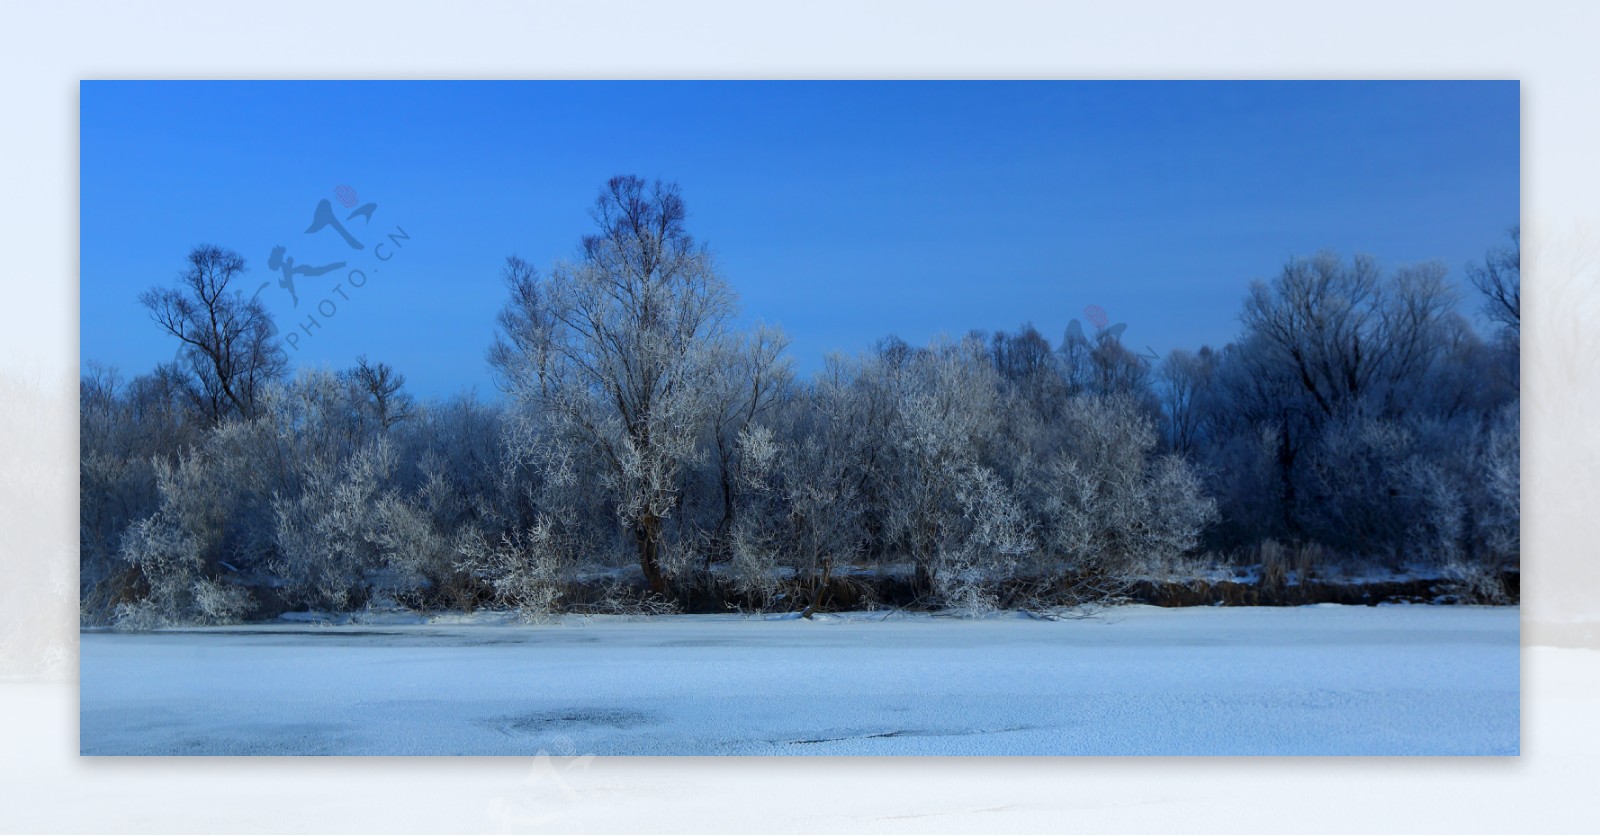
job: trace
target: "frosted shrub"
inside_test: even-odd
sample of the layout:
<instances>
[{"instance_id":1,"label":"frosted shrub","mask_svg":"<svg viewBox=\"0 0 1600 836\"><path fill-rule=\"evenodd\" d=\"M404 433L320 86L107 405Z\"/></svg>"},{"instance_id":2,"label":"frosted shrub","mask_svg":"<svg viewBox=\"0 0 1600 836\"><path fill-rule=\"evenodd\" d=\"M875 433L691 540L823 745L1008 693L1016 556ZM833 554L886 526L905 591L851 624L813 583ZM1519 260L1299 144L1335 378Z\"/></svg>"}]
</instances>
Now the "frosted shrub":
<instances>
[{"instance_id":1,"label":"frosted shrub","mask_svg":"<svg viewBox=\"0 0 1600 836\"><path fill-rule=\"evenodd\" d=\"M381 580L374 581L374 591L402 598L414 590L443 579L452 570L450 545L438 531L427 513L394 492L378 497L372 508L367 536L379 556L384 571Z\"/></svg>"},{"instance_id":2,"label":"frosted shrub","mask_svg":"<svg viewBox=\"0 0 1600 836\"><path fill-rule=\"evenodd\" d=\"M192 591L197 612L204 623L217 624L237 622L254 607L255 601L249 591L240 587L216 582L204 579L195 580Z\"/></svg>"},{"instance_id":3,"label":"frosted shrub","mask_svg":"<svg viewBox=\"0 0 1600 836\"><path fill-rule=\"evenodd\" d=\"M769 427L755 425L740 431L738 438L738 494L743 501L743 513L736 516L729 538L730 552L726 568L735 592L748 598L759 608L764 609L771 605L779 591L779 551L781 538L782 491L775 471L779 463L780 449Z\"/></svg>"},{"instance_id":4,"label":"frosted shrub","mask_svg":"<svg viewBox=\"0 0 1600 836\"><path fill-rule=\"evenodd\" d=\"M1485 560L1457 557L1446 562L1443 567L1444 574L1455 586L1455 596L1462 601L1481 604L1505 604L1511 602L1497 567Z\"/></svg>"},{"instance_id":5,"label":"frosted shrub","mask_svg":"<svg viewBox=\"0 0 1600 836\"><path fill-rule=\"evenodd\" d=\"M534 622L550 619L558 612L565 593L565 574L570 562L571 542L558 532L550 520L542 518L526 531L504 535L495 543L476 532L464 535L456 546L461 560L458 567L488 579L500 605L515 608L523 621Z\"/></svg>"},{"instance_id":6,"label":"frosted shrub","mask_svg":"<svg viewBox=\"0 0 1600 836\"><path fill-rule=\"evenodd\" d=\"M154 464L162 503L156 513L131 525L124 534L119 553L121 559L137 567L148 591L140 601L120 603L114 612L113 624L122 629L147 629L191 623L215 623L236 620L252 606L246 591L205 578L207 553L214 552L220 540L222 523L226 510L222 487L217 483L207 457L193 451L181 457L175 466L158 460Z\"/></svg>"},{"instance_id":7,"label":"frosted shrub","mask_svg":"<svg viewBox=\"0 0 1600 836\"><path fill-rule=\"evenodd\" d=\"M730 549L727 571L733 590L761 610L780 605L810 614L823 605L835 568L846 566L859 556L863 543L859 461L852 434L858 430L849 395L836 384L837 363L829 363L829 376L814 390L789 403L775 417L782 426L751 425L739 434L736 494L738 505L729 537Z\"/></svg>"},{"instance_id":8,"label":"frosted shrub","mask_svg":"<svg viewBox=\"0 0 1600 836\"><path fill-rule=\"evenodd\" d=\"M672 601L647 590L641 590L631 584L613 579L603 584L603 592L596 603L581 610L587 614L611 615L643 618L675 614L681 611Z\"/></svg>"},{"instance_id":9,"label":"frosted shrub","mask_svg":"<svg viewBox=\"0 0 1600 836\"><path fill-rule=\"evenodd\" d=\"M287 598L310 606L337 610L347 609L359 593L363 575L372 564L372 550L362 537L367 508L377 487L358 464L345 479L330 462L312 461L305 466L303 489L298 496L276 498L274 504L279 555L273 567L284 581Z\"/></svg>"},{"instance_id":10,"label":"frosted shrub","mask_svg":"<svg viewBox=\"0 0 1600 836\"><path fill-rule=\"evenodd\" d=\"M745 487L756 490L765 490L779 461L780 448L771 429L763 425L752 425L740 431L737 444L740 466L738 471L740 480Z\"/></svg>"},{"instance_id":11,"label":"frosted shrub","mask_svg":"<svg viewBox=\"0 0 1600 836\"><path fill-rule=\"evenodd\" d=\"M940 551L937 570L934 574L933 592L946 607L967 614L978 614L996 609L1000 602L994 590L996 581L1012 576L1019 559L1035 550L1030 525L1023 510L991 470L975 466L964 477L956 493L961 509L962 535L954 549Z\"/></svg>"},{"instance_id":12,"label":"frosted shrub","mask_svg":"<svg viewBox=\"0 0 1600 836\"><path fill-rule=\"evenodd\" d=\"M1413 461L1419 440L1415 428L1398 421L1355 414L1329 421L1308 454L1299 493L1316 499L1297 509L1296 517L1308 536L1349 553L1385 557L1395 564L1418 552L1434 555L1451 541L1449 533L1426 528L1451 527L1438 504L1446 500L1442 475L1432 464Z\"/></svg>"},{"instance_id":13,"label":"frosted shrub","mask_svg":"<svg viewBox=\"0 0 1600 836\"><path fill-rule=\"evenodd\" d=\"M160 612L155 604L147 599L134 602L122 602L117 604L112 613L111 624L115 630L138 632L152 630L171 625L173 621Z\"/></svg>"},{"instance_id":14,"label":"frosted shrub","mask_svg":"<svg viewBox=\"0 0 1600 836\"><path fill-rule=\"evenodd\" d=\"M178 624L191 611L190 592L201 568L199 545L169 514L159 512L151 517L134 523L124 535L121 553L122 558L138 567L148 587L146 597L133 604L119 604L113 623L124 629L141 629Z\"/></svg>"},{"instance_id":15,"label":"frosted shrub","mask_svg":"<svg viewBox=\"0 0 1600 836\"><path fill-rule=\"evenodd\" d=\"M1460 490L1444 467L1437 463L1417 456L1405 461L1400 471L1401 483L1413 506L1406 516L1411 521L1405 538L1411 549L1435 562L1448 565L1463 560L1462 543L1466 528L1466 506Z\"/></svg>"},{"instance_id":16,"label":"frosted shrub","mask_svg":"<svg viewBox=\"0 0 1600 836\"><path fill-rule=\"evenodd\" d=\"M1218 516L1216 502L1205 494L1203 484L1192 466L1179 455L1166 455L1157 459L1149 474L1146 487L1153 516L1146 532L1149 559L1158 563L1172 561L1195 550L1206 527L1215 522Z\"/></svg>"},{"instance_id":17,"label":"frosted shrub","mask_svg":"<svg viewBox=\"0 0 1600 836\"><path fill-rule=\"evenodd\" d=\"M341 465L313 457L302 467L302 490L296 497L278 497L273 502L279 555L273 566L284 580L287 597L308 605L338 611L350 608L374 592L391 594L419 586L428 570L449 551L425 514L386 487L397 463L388 439L380 438L360 449Z\"/></svg>"},{"instance_id":18,"label":"frosted shrub","mask_svg":"<svg viewBox=\"0 0 1600 836\"><path fill-rule=\"evenodd\" d=\"M731 538L731 552L727 567L734 591L748 598L759 608L764 609L772 604L780 589L780 569L778 556L769 536L763 536L753 524L735 525Z\"/></svg>"},{"instance_id":19,"label":"frosted shrub","mask_svg":"<svg viewBox=\"0 0 1600 836\"><path fill-rule=\"evenodd\" d=\"M881 357L865 371L892 396L892 419L888 427L890 445L884 468L888 493L884 522L885 534L908 553L915 565L917 588L944 603L958 607L982 609L993 606L994 596L982 591L1008 575L1018 556L1033 548L1027 520L1008 488L981 460L1000 423L997 375L980 341L969 338L958 343L938 342L904 362Z\"/></svg>"},{"instance_id":20,"label":"frosted shrub","mask_svg":"<svg viewBox=\"0 0 1600 836\"><path fill-rule=\"evenodd\" d=\"M199 542L168 516L159 513L132 525L124 536L122 558L138 567L148 587L148 594L140 601L120 603L114 612L113 623L118 629L139 630L198 623L212 624L237 622L254 607L254 599L246 589L201 577L203 564Z\"/></svg>"},{"instance_id":21,"label":"frosted shrub","mask_svg":"<svg viewBox=\"0 0 1600 836\"><path fill-rule=\"evenodd\" d=\"M1479 459L1479 470L1483 489L1477 503L1475 518L1480 538L1496 560L1514 560L1520 554L1520 418L1517 404L1513 403L1501 408L1485 436Z\"/></svg>"},{"instance_id":22,"label":"frosted shrub","mask_svg":"<svg viewBox=\"0 0 1600 836\"><path fill-rule=\"evenodd\" d=\"M1201 483L1191 466L1177 456L1157 456L1155 428L1127 398L1080 396L1067 405L1070 445L1053 458L1044 472L1043 501L1046 546L1066 560L1065 571L1123 579L1168 563L1195 548L1204 529L1217 518L1215 502L1203 494Z\"/></svg>"}]
</instances>

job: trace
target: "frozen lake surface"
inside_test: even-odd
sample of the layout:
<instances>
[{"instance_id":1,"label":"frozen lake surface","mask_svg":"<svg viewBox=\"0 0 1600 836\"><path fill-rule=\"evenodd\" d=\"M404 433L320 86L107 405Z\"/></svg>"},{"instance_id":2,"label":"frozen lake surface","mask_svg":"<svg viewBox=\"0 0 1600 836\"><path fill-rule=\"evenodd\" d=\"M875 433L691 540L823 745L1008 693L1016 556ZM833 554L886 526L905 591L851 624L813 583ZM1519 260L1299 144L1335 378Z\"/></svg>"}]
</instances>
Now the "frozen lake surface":
<instances>
[{"instance_id":1,"label":"frozen lake surface","mask_svg":"<svg viewBox=\"0 0 1600 836\"><path fill-rule=\"evenodd\" d=\"M323 625L288 623L138 634L86 633L82 636L80 749L86 755L924 755L1514 755L1519 753L1519 609L1513 608L1325 605L1295 608L1115 608L1086 620L1042 621L1014 615L974 621L916 615L853 614L808 620L673 615L654 619L574 618L550 625L447 623Z\"/></svg>"}]
</instances>

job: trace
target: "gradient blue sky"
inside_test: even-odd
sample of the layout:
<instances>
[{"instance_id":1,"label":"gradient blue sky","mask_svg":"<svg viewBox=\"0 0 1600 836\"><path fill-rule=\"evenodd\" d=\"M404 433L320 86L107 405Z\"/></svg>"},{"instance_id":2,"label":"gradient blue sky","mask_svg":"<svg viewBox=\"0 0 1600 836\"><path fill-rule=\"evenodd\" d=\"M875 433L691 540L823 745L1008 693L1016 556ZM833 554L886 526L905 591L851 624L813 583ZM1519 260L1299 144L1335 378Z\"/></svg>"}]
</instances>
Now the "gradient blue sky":
<instances>
[{"instance_id":1,"label":"gradient blue sky","mask_svg":"<svg viewBox=\"0 0 1600 836\"><path fill-rule=\"evenodd\" d=\"M130 377L172 357L176 347L135 303L142 289L171 282L194 244L208 242L238 250L252 266L245 291L273 282L261 295L285 333L315 314L321 324L290 353L298 366L344 368L362 353L396 366L422 396L469 390L496 397L483 357L505 296L499 268L512 252L543 266L574 255L598 187L619 172L679 181L689 204L691 231L715 250L722 273L742 299L742 320L781 323L800 372L809 374L829 351L859 352L890 333L920 345L939 333L1007 329L1029 320L1054 341L1092 303L1128 326L1123 341L1140 350L1221 345L1237 336L1240 303L1251 279L1271 277L1286 258L1325 249L1371 253L1387 265L1441 259L1464 286L1462 267L1502 243L1519 216L1519 85L1515 82L824 82L84 82L81 87L81 359L117 366ZM367 249L353 252L330 230L305 235L316 205L342 185L378 206L369 225L358 217L347 226ZM266 264L275 244L306 265L345 260L347 269L298 281L298 309ZM398 226L411 238L380 264L373 245ZM368 271L365 286L332 292L350 268ZM314 311L324 298L337 306L332 317ZM1479 307L1463 286L1464 311Z\"/></svg>"}]
</instances>

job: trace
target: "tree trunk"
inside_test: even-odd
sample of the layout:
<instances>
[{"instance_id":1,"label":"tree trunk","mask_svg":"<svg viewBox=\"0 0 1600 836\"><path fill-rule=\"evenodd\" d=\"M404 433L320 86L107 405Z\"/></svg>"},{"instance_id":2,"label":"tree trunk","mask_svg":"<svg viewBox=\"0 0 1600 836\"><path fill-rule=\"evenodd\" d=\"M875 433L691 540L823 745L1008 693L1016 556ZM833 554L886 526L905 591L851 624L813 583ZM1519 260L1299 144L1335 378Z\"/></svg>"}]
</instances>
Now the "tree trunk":
<instances>
[{"instance_id":1,"label":"tree trunk","mask_svg":"<svg viewBox=\"0 0 1600 836\"><path fill-rule=\"evenodd\" d=\"M1282 516L1286 536L1295 536L1298 532L1296 508L1297 499L1294 481L1294 468L1298 452L1292 446L1289 435L1290 431L1288 419L1285 417L1280 425L1280 441L1277 455L1280 477L1282 501Z\"/></svg>"},{"instance_id":2,"label":"tree trunk","mask_svg":"<svg viewBox=\"0 0 1600 836\"><path fill-rule=\"evenodd\" d=\"M716 528L711 548L707 549L704 565L705 571L709 572L714 562L726 560L732 557L731 531L734 519L734 495L730 463L726 452L719 452L719 480L723 506L721 517Z\"/></svg>"},{"instance_id":3,"label":"tree trunk","mask_svg":"<svg viewBox=\"0 0 1600 836\"><path fill-rule=\"evenodd\" d=\"M662 536L662 527L660 518L652 514L647 514L634 526L634 534L639 554L640 565L651 592L664 597L668 594L666 582L659 563L659 553Z\"/></svg>"},{"instance_id":4,"label":"tree trunk","mask_svg":"<svg viewBox=\"0 0 1600 836\"><path fill-rule=\"evenodd\" d=\"M818 609L827 590L831 578L832 558L822 560L823 571L820 582L817 586L808 605L801 614L803 618L810 619Z\"/></svg>"},{"instance_id":5,"label":"tree trunk","mask_svg":"<svg viewBox=\"0 0 1600 836\"><path fill-rule=\"evenodd\" d=\"M934 569L927 560L917 560L915 564L914 591L918 596L929 594L933 591L935 578Z\"/></svg>"}]
</instances>

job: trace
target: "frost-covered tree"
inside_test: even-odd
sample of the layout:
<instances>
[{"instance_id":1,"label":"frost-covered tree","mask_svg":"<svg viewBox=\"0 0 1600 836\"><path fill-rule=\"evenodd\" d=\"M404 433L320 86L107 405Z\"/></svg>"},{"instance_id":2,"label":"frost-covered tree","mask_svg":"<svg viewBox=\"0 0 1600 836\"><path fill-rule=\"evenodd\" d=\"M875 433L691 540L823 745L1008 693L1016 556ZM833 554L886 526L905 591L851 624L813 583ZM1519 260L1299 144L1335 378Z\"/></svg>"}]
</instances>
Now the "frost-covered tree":
<instances>
[{"instance_id":1,"label":"frost-covered tree","mask_svg":"<svg viewBox=\"0 0 1600 836\"><path fill-rule=\"evenodd\" d=\"M888 493L883 535L912 561L917 589L956 604L976 604L982 599L981 585L1007 574L1011 565L1034 548L1028 522L1007 485L984 463L987 445L994 441L1000 419L997 375L982 342L970 337L959 342L939 341L902 359L891 356L875 357L864 371L891 395L892 417L888 426L883 470Z\"/></svg>"},{"instance_id":2,"label":"frost-covered tree","mask_svg":"<svg viewBox=\"0 0 1600 836\"><path fill-rule=\"evenodd\" d=\"M1404 267L1386 274L1370 257L1358 256L1348 263L1328 252L1313 257L1291 259L1272 283L1255 282L1243 307L1244 337L1225 357L1219 380L1227 392L1234 431L1251 436L1269 435L1274 441L1279 484L1264 497L1278 507L1279 536L1299 537L1307 503L1302 454L1319 441L1326 424L1361 418L1398 419L1414 412L1451 332L1455 296L1438 264Z\"/></svg>"},{"instance_id":3,"label":"frost-covered tree","mask_svg":"<svg viewBox=\"0 0 1600 836\"><path fill-rule=\"evenodd\" d=\"M820 374L774 414L772 424L753 424L742 431L738 441L738 472L740 506L732 532L730 571L736 590L759 604L771 604L783 578L792 578L802 598L793 604L809 617L821 604L835 569L846 567L862 555L866 545L861 399L856 397L845 363L831 357Z\"/></svg>"},{"instance_id":4,"label":"frost-covered tree","mask_svg":"<svg viewBox=\"0 0 1600 836\"><path fill-rule=\"evenodd\" d=\"M421 587L429 570L450 557L449 544L433 527L425 514L390 486L397 463L391 442L381 437L359 448L343 462L320 458L304 459L301 491L293 497L279 497L274 501L278 554L275 568L286 583L285 592L295 602L337 611L368 602L374 595L402 596Z\"/></svg>"},{"instance_id":5,"label":"frost-covered tree","mask_svg":"<svg viewBox=\"0 0 1600 836\"><path fill-rule=\"evenodd\" d=\"M578 260L557 263L546 277L514 257L508 264L507 279L512 298L500 318L502 333L489 354L505 385L517 400L548 415L552 430L601 463L611 504L634 541L637 559L651 590L662 595L668 591L663 565L667 519L678 510L685 468L703 453L700 443L716 414L715 393L728 350L728 321L734 310L734 296L716 272L709 252L686 231L687 210L677 186L630 177L614 177L601 192L592 214L599 231L583 238Z\"/></svg>"},{"instance_id":6,"label":"frost-covered tree","mask_svg":"<svg viewBox=\"0 0 1600 836\"><path fill-rule=\"evenodd\" d=\"M1207 497L1193 468L1177 455L1159 453L1155 427L1129 397L1081 395L1069 402L1065 417L1067 444L1039 473L1044 542L1051 554L1062 559L1061 569L1069 574L1124 578L1195 549L1203 530L1216 520L1216 503Z\"/></svg>"},{"instance_id":7,"label":"frost-covered tree","mask_svg":"<svg viewBox=\"0 0 1600 836\"><path fill-rule=\"evenodd\" d=\"M739 442L757 427L756 422L785 397L792 382L790 363L783 355L788 341L779 328L761 325L748 334L735 335L730 339L729 356L719 365L720 371L712 394L715 420L711 445L721 509L713 532L718 551L724 551L735 522L736 495L741 482L750 482L740 474L741 462L750 461Z\"/></svg>"},{"instance_id":8,"label":"frost-covered tree","mask_svg":"<svg viewBox=\"0 0 1600 836\"><path fill-rule=\"evenodd\" d=\"M1477 453L1479 465L1474 468L1474 480L1471 484L1480 488L1472 494L1472 515L1476 529L1474 534L1491 561L1496 564L1515 562L1520 554L1520 417L1517 404L1513 403L1502 407L1494 414L1481 436Z\"/></svg>"},{"instance_id":9,"label":"frost-covered tree","mask_svg":"<svg viewBox=\"0 0 1600 836\"><path fill-rule=\"evenodd\" d=\"M141 629L190 623L212 623L236 620L253 607L252 595L242 585L225 579L240 574L228 560L248 546L236 516L241 507L240 459L229 457L225 445L211 443L183 452L173 463L158 458L153 461L160 501L156 512L131 524L120 540L120 557L137 570L139 581L132 587L143 592L116 604L112 622L122 628Z\"/></svg>"},{"instance_id":10,"label":"frost-covered tree","mask_svg":"<svg viewBox=\"0 0 1600 836\"><path fill-rule=\"evenodd\" d=\"M177 289L152 289L140 301L184 347L179 360L128 380L91 364L80 385L80 587L84 622L137 627L227 621L285 606L348 610L389 600L417 608L502 606L534 619L569 610L761 607L812 613L872 582L886 596L965 611L1105 595L1201 549L1251 562L1280 548L1373 564L1426 564L1456 578L1465 598L1503 600L1502 575L1520 559L1519 469L1515 333L1520 315L1518 238L1469 271L1509 338L1487 341L1457 309L1454 291L1437 264L1383 271L1369 258L1299 257L1248 294L1240 338L1219 350L1173 351L1155 368L1119 343L1120 328L1071 329L1057 347L1031 327L914 347L892 336L856 359L829 358L818 374L796 379L779 329L733 330L734 296L686 228L687 214L676 186L619 176L603 187L576 257L542 273L513 256L506 265L509 298L489 358L508 399L411 399L398 370L362 357L354 369L284 376L264 310L238 293L244 259L217 247L197 247Z\"/></svg>"},{"instance_id":11,"label":"frost-covered tree","mask_svg":"<svg viewBox=\"0 0 1600 836\"><path fill-rule=\"evenodd\" d=\"M371 394L348 374L304 372L288 385L271 388L257 419L238 428L239 444L249 449L240 455L254 462L251 472L268 498L272 553L269 566L280 582L282 594L293 604L334 611L362 605L377 596L408 597L448 575L454 559L447 532L439 530L415 491L402 490L399 449L378 420L370 418Z\"/></svg>"}]
</instances>

